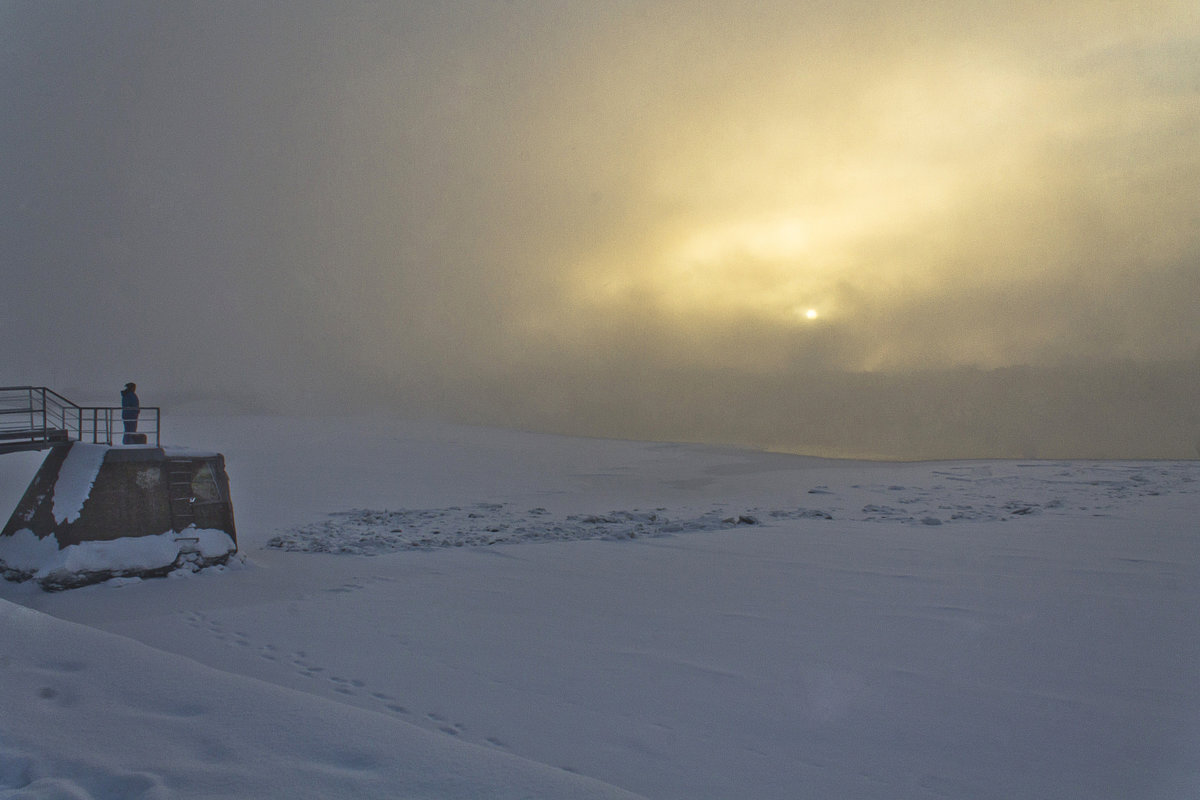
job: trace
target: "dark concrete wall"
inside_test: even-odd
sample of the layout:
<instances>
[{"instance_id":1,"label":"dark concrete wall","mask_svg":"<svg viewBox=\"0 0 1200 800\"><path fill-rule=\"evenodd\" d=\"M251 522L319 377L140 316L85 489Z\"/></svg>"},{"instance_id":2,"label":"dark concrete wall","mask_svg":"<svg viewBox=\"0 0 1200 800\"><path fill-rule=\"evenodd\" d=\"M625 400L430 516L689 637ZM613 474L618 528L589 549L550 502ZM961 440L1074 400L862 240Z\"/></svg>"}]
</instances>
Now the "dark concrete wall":
<instances>
[{"instance_id":1,"label":"dark concrete wall","mask_svg":"<svg viewBox=\"0 0 1200 800\"><path fill-rule=\"evenodd\" d=\"M107 452L77 520L60 522L53 515L54 489L70 448L62 447L50 452L0 535L9 536L22 529L29 529L40 538L54 534L61 548L86 541L99 541L183 531L191 525L204 529L222 530L236 542L232 505L223 457L219 454L170 454L159 448L111 448Z\"/></svg>"}]
</instances>

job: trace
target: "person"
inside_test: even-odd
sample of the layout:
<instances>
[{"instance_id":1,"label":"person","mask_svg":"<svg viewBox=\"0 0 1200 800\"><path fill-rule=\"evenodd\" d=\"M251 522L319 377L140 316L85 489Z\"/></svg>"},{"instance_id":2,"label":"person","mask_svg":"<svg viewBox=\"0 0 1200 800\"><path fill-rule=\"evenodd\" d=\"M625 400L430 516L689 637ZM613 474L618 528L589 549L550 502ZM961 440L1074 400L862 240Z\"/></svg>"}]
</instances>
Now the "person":
<instances>
[{"instance_id":1,"label":"person","mask_svg":"<svg viewBox=\"0 0 1200 800\"><path fill-rule=\"evenodd\" d=\"M136 392L136 383L128 382L121 393L122 416L125 434L123 440L123 444L135 444L137 439L136 434L138 417L140 413L140 402Z\"/></svg>"}]
</instances>

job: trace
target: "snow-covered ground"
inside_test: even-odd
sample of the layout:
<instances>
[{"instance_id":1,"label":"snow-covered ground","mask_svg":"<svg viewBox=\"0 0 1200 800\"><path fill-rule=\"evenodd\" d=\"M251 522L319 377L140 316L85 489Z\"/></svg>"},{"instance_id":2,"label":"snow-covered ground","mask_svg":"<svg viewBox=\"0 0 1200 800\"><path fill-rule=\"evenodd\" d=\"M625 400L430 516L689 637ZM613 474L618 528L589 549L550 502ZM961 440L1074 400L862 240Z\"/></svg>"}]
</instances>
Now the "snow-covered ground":
<instances>
[{"instance_id":1,"label":"snow-covered ground","mask_svg":"<svg viewBox=\"0 0 1200 800\"><path fill-rule=\"evenodd\" d=\"M0 798L258 797L603 798L1164 798L1200 797L1200 462L972 462L891 464L835 461L698 446L590 440L387 420L167 417L166 442L224 452L231 478L243 561L156 580L125 580L48 595L30 584L0 584ZM39 461L33 454L0 457L0 504L11 510Z\"/></svg>"}]
</instances>

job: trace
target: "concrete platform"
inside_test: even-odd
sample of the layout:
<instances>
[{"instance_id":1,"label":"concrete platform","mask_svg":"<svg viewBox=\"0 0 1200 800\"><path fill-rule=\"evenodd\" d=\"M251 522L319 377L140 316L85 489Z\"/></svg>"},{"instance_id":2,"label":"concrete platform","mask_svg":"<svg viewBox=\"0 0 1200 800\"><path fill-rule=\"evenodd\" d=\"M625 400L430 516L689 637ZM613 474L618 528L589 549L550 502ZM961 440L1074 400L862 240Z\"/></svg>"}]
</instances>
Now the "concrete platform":
<instances>
[{"instance_id":1,"label":"concrete platform","mask_svg":"<svg viewBox=\"0 0 1200 800\"><path fill-rule=\"evenodd\" d=\"M0 574L11 580L37 579L45 588L68 588L114 577L161 575L187 564L202 566L225 562L236 550L236 533L224 459L220 454L149 447L114 447L76 443L51 450L0 535Z\"/></svg>"}]
</instances>

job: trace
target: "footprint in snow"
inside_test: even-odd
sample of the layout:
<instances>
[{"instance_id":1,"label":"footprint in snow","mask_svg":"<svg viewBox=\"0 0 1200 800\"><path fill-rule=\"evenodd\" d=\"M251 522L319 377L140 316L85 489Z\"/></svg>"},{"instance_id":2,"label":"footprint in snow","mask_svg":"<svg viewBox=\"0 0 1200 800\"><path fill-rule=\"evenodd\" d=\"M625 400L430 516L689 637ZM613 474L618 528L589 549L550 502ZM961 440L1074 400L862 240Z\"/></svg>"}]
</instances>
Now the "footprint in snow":
<instances>
[{"instance_id":1,"label":"footprint in snow","mask_svg":"<svg viewBox=\"0 0 1200 800\"><path fill-rule=\"evenodd\" d=\"M435 712L430 712L425 716L431 721L437 724L438 730L449 735L458 736L466 731L466 726L461 723L451 723L442 715Z\"/></svg>"},{"instance_id":2,"label":"footprint in snow","mask_svg":"<svg viewBox=\"0 0 1200 800\"><path fill-rule=\"evenodd\" d=\"M333 687L333 692L350 697L359 697L365 692L371 700L380 704L385 710L394 714L410 716L413 712L388 693L370 690L366 681L337 675L322 675L328 671L324 667L310 663L308 651L296 649L285 656L296 674L311 679L323 676ZM227 632L223 624L209 619L201 613L191 612L185 618L189 625L212 635L218 640L244 647L251 647L254 643L245 631ZM438 731L458 738L467 732L464 723L454 722L436 712L429 712L425 716ZM275 644L267 643L257 647L257 655L265 660L280 663L280 650ZM343 593L365 588L358 584L346 584L326 591ZM58 691L46 686L39 694L43 699L53 700L59 697ZM507 743L495 737L489 737L485 741L495 747L508 748ZM64 662L63 671L82 670L84 665Z\"/></svg>"},{"instance_id":3,"label":"footprint in snow","mask_svg":"<svg viewBox=\"0 0 1200 800\"><path fill-rule=\"evenodd\" d=\"M341 594L350 593L362 590L366 587L362 585L353 583L349 583L341 586L324 590L329 593L337 593Z\"/></svg>"}]
</instances>

